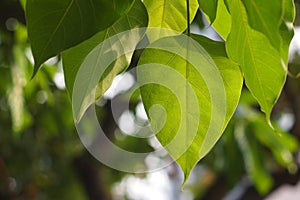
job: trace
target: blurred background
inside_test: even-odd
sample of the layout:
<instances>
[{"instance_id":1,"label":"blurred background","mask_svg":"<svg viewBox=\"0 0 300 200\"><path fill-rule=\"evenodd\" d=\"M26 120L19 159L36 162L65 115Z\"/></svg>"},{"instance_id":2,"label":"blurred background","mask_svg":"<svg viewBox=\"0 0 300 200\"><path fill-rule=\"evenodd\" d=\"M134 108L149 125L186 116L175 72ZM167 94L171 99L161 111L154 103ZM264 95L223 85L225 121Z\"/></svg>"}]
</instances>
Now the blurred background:
<instances>
[{"instance_id":1,"label":"blurred background","mask_svg":"<svg viewBox=\"0 0 300 200\"><path fill-rule=\"evenodd\" d=\"M70 99L65 88L60 56L47 61L34 79L31 79L33 61L28 40L22 1L14 0L0 0L0 199L74 199L83 200L87 199L98 200L185 200L202 199L215 200L264 199L268 200L287 199L300 199L300 156L299 152L300 128L300 1L296 0L297 14L295 24L295 35L290 48L289 75L281 96L274 109L272 117L281 133L274 133L267 124L263 114L259 111L259 107L247 89L243 89L240 103L222 138L208 155L196 166L182 191L181 186L183 175L178 166L174 163L163 169L147 174L130 174L117 171L103 165L91 156L82 145L75 128L72 115ZM97 102L98 117L106 134L114 143L127 150L146 152L151 151L159 146L155 138L138 139L132 136L137 135L141 126L148 124L146 115L138 93L131 97L127 96L135 82L134 74L126 73L118 76L105 96ZM199 11L192 25L192 30L215 39L219 39ZM117 120L113 120L110 101L117 97L126 101L130 98L129 110L124 110ZM146 165L152 165L160 162L161 155L153 156L146 159ZM133 67L140 54L136 53L132 63Z\"/></svg>"}]
</instances>

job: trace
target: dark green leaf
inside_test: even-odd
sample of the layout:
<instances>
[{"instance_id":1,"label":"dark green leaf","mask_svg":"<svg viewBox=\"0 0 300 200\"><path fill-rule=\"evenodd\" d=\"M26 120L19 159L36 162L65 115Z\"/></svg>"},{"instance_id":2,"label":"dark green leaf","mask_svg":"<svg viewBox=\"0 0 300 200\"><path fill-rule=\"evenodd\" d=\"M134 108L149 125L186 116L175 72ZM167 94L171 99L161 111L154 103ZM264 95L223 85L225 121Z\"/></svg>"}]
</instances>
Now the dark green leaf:
<instances>
[{"instance_id":1,"label":"dark green leaf","mask_svg":"<svg viewBox=\"0 0 300 200\"><path fill-rule=\"evenodd\" d=\"M81 42L90 37L94 34L106 28L122 16L129 8L132 0L88 0L90 1L82 0L27 0L26 9L26 14L28 33L31 43L32 50L35 62L34 74L37 72L41 64L49 58L58 54L62 51L76 45Z\"/></svg>"},{"instance_id":2,"label":"dark green leaf","mask_svg":"<svg viewBox=\"0 0 300 200\"><path fill-rule=\"evenodd\" d=\"M210 1L204 0L198 0L200 8L208 15L211 23L213 23L215 19L217 14L217 10L218 0L208 0Z\"/></svg>"}]
</instances>

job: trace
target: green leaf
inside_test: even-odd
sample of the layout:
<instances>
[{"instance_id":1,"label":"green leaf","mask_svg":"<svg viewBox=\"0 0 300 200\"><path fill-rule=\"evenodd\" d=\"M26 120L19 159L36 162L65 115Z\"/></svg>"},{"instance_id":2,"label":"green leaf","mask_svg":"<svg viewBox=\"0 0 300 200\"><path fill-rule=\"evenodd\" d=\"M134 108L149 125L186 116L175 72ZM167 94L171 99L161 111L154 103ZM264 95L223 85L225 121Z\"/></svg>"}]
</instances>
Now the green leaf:
<instances>
[{"instance_id":1,"label":"green leaf","mask_svg":"<svg viewBox=\"0 0 300 200\"><path fill-rule=\"evenodd\" d=\"M240 122L236 128L235 132L235 136L241 150L243 154L246 170L249 175L255 186L261 194L266 194L271 188L273 184L273 181L271 177L266 170L264 164L263 156L265 156L266 155L262 154L262 151L255 138L254 140L253 133L249 124L244 124L246 123Z\"/></svg>"},{"instance_id":2,"label":"green leaf","mask_svg":"<svg viewBox=\"0 0 300 200\"><path fill-rule=\"evenodd\" d=\"M143 4L139 0L135 0L132 5L130 10L110 27L105 30L98 33L91 38L80 44L62 53L63 62L63 66L65 77L66 87L69 93L72 99L73 87L77 73L81 65L88 54L98 45L106 39L121 32L140 27L146 27L148 18L146 10ZM123 71L129 66L131 59L132 53L119 57L115 63L108 70L102 78L99 84L98 91L98 96L102 96L112 83L114 77L118 74ZM138 42L135 39L134 43Z\"/></svg>"},{"instance_id":3,"label":"green leaf","mask_svg":"<svg viewBox=\"0 0 300 200\"><path fill-rule=\"evenodd\" d=\"M226 49L229 57L240 65L244 75L246 84L252 94L258 101L261 107L262 111L266 113L267 119L270 123L270 116L272 109L280 94L286 78L286 70L281 60L280 54L271 44L265 35L251 28L248 23L248 18L243 3L237 0L230 0L230 11L232 18L232 27L231 32L226 43Z\"/></svg>"},{"instance_id":4,"label":"green leaf","mask_svg":"<svg viewBox=\"0 0 300 200\"><path fill-rule=\"evenodd\" d=\"M187 29L187 10L186 1L180 0L143 0L144 3L147 9L149 17L149 27L152 27L170 29L181 33ZM190 6L189 4L190 14L190 23L193 20L197 12L199 6L197 0L190 0ZM153 41L159 38L161 38L155 30L155 33L148 36Z\"/></svg>"},{"instance_id":5,"label":"green leaf","mask_svg":"<svg viewBox=\"0 0 300 200\"><path fill-rule=\"evenodd\" d=\"M259 31L265 35L269 39L271 43L280 53L284 60L286 65L288 61L288 55L289 45L293 36L293 31L292 24L294 20L295 16L295 9L293 0L283 0L267 1L269 0L257 1L243 0L248 16L249 25L254 29Z\"/></svg>"},{"instance_id":6,"label":"green leaf","mask_svg":"<svg viewBox=\"0 0 300 200\"><path fill-rule=\"evenodd\" d=\"M35 61L34 74L37 72L41 64L49 58L58 54L62 51L76 45L92 36L94 34L106 28L122 16L129 8L132 0L113 0L109 1L105 0L89 0L91 1L82 0L27 0L26 9L26 15L29 39L30 38L33 55Z\"/></svg>"},{"instance_id":7,"label":"green leaf","mask_svg":"<svg viewBox=\"0 0 300 200\"><path fill-rule=\"evenodd\" d=\"M211 23L213 23L215 19L217 14L217 10L218 0L209 0L211 1L203 0L198 0L200 8L208 15Z\"/></svg>"},{"instance_id":8,"label":"green leaf","mask_svg":"<svg viewBox=\"0 0 300 200\"><path fill-rule=\"evenodd\" d=\"M277 160L282 166L286 167L290 167L294 165L292 153L296 152L298 148L298 142L296 138L288 133L282 131L278 133L274 132L268 125L263 118L257 118L257 119L250 123L253 128L255 133L256 138L264 145L268 147L272 152Z\"/></svg>"},{"instance_id":9,"label":"green leaf","mask_svg":"<svg viewBox=\"0 0 300 200\"><path fill-rule=\"evenodd\" d=\"M74 116L76 121L79 121L86 110L95 100L96 98L101 97L111 84L115 76L125 70L126 70L129 65L136 46L144 35L146 28L138 28L147 26L147 13L145 7L139 0L135 0L128 13L121 18L110 27L104 31L100 32L88 40L81 44L63 53L63 63L66 80L66 86L72 99Z\"/></svg>"},{"instance_id":10,"label":"green leaf","mask_svg":"<svg viewBox=\"0 0 300 200\"><path fill-rule=\"evenodd\" d=\"M292 0L284 0L282 1L283 5L283 20L279 28L279 30L282 40L281 49L281 55L286 65L288 64L289 48L290 43L294 35L293 23L295 18L295 8L294 1Z\"/></svg>"},{"instance_id":11,"label":"green leaf","mask_svg":"<svg viewBox=\"0 0 300 200\"><path fill-rule=\"evenodd\" d=\"M218 0L217 11L216 17L212 25L220 36L225 40L226 40L231 30L231 16L227 9L226 4L225 6L224 0Z\"/></svg>"},{"instance_id":12,"label":"green leaf","mask_svg":"<svg viewBox=\"0 0 300 200\"><path fill-rule=\"evenodd\" d=\"M279 50L281 45L281 38L279 32L279 27L281 23L282 19L282 0L261 0L257 1L247 0L243 0L244 5L247 13L248 18L248 22L251 27L252 28L262 33L269 39L271 43L275 48Z\"/></svg>"},{"instance_id":13,"label":"green leaf","mask_svg":"<svg viewBox=\"0 0 300 200\"><path fill-rule=\"evenodd\" d=\"M242 76L237 65L228 59L226 55L224 43L213 41L201 36L192 35L195 40L183 35L173 37L168 37L158 40L150 45L143 53L140 59L137 71L138 82L142 85L141 90L141 96L153 130L156 134L157 138L173 158L179 164L185 175L185 181L186 181L192 169L200 159L204 157L214 145L220 137L233 113L238 103L242 85Z\"/></svg>"}]
</instances>

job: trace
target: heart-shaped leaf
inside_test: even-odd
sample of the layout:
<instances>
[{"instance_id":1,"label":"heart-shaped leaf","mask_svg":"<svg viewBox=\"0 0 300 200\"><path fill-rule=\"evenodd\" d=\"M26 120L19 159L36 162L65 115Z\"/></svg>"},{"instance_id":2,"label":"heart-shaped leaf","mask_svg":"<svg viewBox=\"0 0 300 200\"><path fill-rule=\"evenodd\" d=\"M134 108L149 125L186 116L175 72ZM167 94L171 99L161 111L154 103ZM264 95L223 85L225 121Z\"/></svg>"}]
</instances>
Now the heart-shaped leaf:
<instances>
[{"instance_id":1,"label":"heart-shaped leaf","mask_svg":"<svg viewBox=\"0 0 300 200\"><path fill-rule=\"evenodd\" d=\"M173 158L179 164L185 175L186 181L192 169L200 159L204 157L215 144L220 137L232 115L238 103L242 85L242 76L238 66L227 58L224 43L213 41L201 36L193 36L194 40L184 35L162 38L149 46L143 53L140 59L137 72L138 82L142 85L141 90L142 99L153 130L156 134L157 138ZM151 84L143 84L151 82Z\"/></svg>"}]
</instances>

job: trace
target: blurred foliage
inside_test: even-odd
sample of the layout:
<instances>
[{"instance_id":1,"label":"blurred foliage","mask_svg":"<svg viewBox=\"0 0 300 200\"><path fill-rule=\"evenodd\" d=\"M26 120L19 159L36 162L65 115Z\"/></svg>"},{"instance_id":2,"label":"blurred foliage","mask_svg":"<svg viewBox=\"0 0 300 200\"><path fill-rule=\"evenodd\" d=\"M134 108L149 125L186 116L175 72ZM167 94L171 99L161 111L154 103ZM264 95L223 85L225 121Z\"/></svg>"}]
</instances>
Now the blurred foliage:
<instances>
[{"instance_id":1,"label":"blurred foliage","mask_svg":"<svg viewBox=\"0 0 300 200\"><path fill-rule=\"evenodd\" d=\"M83 149L78 140L72 119L71 107L66 92L57 88L53 80L58 68L51 66L46 66L33 81L29 79L32 72L32 64L30 61L30 50L28 45L26 29L22 24L13 19L12 31L8 31L2 28L0 32L1 45L0 49L1 53L0 78L1 82L0 87L0 107L1 111L0 120L0 128L1 132L0 137L0 197L5 199L11 197L20 197L26 199L37 199L53 198L68 199L73 198L82 199L84 195L83 191L70 165L71 159Z\"/></svg>"},{"instance_id":2,"label":"blurred foliage","mask_svg":"<svg viewBox=\"0 0 300 200\"><path fill-rule=\"evenodd\" d=\"M35 78L31 80L31 74L33 69L32 60L22 13L18 14L21 7L17 1L9 1L5 0L0 3L1 12L5 7L9 12L12 8L16 10L14 18L1 18L0 35L0 183L0 199L88 199L88 191L84 182L80 177L74 167L74 160L82 156L87 157L78 137L74 126L71 109L71 104L66 91L58 88L55 77L60 71L60 57L56 58L52 63L45 64ZM295 154L298 150L298 139L288 131L284 131L277 125L274 132L265 121L264 116L259 112L257 103L251 96L248 91L244 89L241 102L223 136L211 153L200 164L208 168L200 183L186 187L194 191L196 196L204 196L207 191L219 177L225 177L227 182L223 185L227 191L236 186L243 177L247 176L262 195L268 194L274 184L272 175L277 172L286 169L291 173L296 173L298 167L296 161ZM152 147L146 141L141 142L130 137L118 137L121 130L117 129L112 135L112 139L116 140L116 144L128 150L151 151ZM104 183L104 190L110 192L112 185L121 180L124 174L103 167L92 161L93 166L99 171ZM291 73L296 74L300 72L299 55L296 55L290 65ZM101 121L105 121L108 114L103 106L98 110ZM284 109L278 110L275 107L274 118L281 119ZM299 81L290 85L295 93L299 93ZM135 106L139 100L137 92L135 98L131 97L133 104L132 109L135 114ZM287 98L278 104L287 105L293 104ZM197 18L202 27L203 22Z\"/></svg>"}]
</instances>

